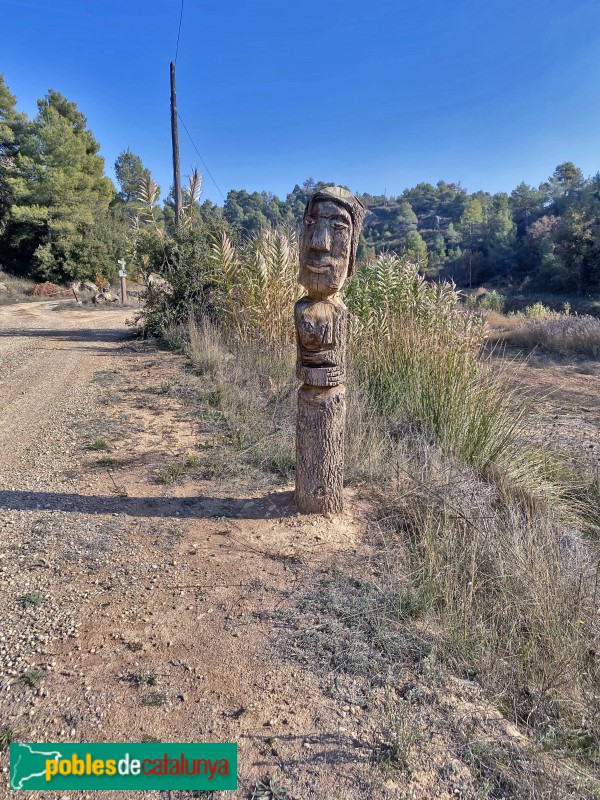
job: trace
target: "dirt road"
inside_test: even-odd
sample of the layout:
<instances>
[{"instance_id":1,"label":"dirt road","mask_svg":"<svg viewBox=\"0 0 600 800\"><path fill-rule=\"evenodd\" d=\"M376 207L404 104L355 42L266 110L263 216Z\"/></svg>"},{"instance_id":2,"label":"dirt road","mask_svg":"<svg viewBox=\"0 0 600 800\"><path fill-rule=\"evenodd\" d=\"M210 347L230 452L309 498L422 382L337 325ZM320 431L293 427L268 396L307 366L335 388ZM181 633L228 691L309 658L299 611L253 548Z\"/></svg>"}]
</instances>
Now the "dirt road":
<instances>
[{"instance_id":1,"label":"dirt road","mask_svg":"<svg viewBox=\"0 0 600 800\"><path fill-rule=\"evenodd\" d=\"M98 313L73 311L65 313L56 310L57 302L43 302L5 306L0 309L0 448L2 455L0 474L4 481L10 483L10 476L19 476L30 444L37 439L47 426L63 422L67 399L75 392L86 386L103 357L109 356L118 340L122 338L126 312L120 309L106 312L99 317Z\"/></svg>"}]
</instances>

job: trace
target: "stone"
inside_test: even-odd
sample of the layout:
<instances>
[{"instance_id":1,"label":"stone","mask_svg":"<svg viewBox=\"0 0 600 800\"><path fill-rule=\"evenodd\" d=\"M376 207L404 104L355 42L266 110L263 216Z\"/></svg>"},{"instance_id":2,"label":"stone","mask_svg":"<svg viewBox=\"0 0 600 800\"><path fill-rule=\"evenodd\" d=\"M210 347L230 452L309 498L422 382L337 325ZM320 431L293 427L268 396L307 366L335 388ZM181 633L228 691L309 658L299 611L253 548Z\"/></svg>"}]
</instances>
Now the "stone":
<instances>
[{"instance_id":1,"label":"stone","mask_svg":"<svg viewBox=\"0 0 600 800\"><path fill-rule=\"evenodd\" d=\"M172 286L166 279L155 273L150 273L146 279L146 283L149 288L157 289L166 293L167 294L172 294Z\"/></svg>"},{"instance_id":2,"label":"stone","mask_svg":"<svg viewBox=\"0 0 600 800\"><path fill-rule=\"evenodd\" d=\"M346 355L348 321L346 308L339 294L348 276L353 274L358 243L365 211L363 205L347 190L340 187L327 187L314 193L309 200L305 210L300 239L299 283L308 291L295 305L294 316L297 338L297 355L296 374L299 380L296 446L296 478L295 501L300 513L339 514L343 509L343 465L344 451Z\"/></svg>"},{"instance_id":3,"label":"stone","mask_svg":"<svg viewBox=\"0 0 600 800\"><path fill-rule=\"evenodd\" d=\"M8 288L5 283L0 283L0 293L6 293L8 292Z\"/></svg>"},{"instance_id":4,"label":"stone","mask_svg":"<svg viewBox=\"0 0 600 800\"><path fill-rule=\"evenodd\" d=\"M94 283L90 281L83 281L80 285L80 290L82 290L94 292L98 292L98 288L95 283Z\"/></svg>"}]
</instances>

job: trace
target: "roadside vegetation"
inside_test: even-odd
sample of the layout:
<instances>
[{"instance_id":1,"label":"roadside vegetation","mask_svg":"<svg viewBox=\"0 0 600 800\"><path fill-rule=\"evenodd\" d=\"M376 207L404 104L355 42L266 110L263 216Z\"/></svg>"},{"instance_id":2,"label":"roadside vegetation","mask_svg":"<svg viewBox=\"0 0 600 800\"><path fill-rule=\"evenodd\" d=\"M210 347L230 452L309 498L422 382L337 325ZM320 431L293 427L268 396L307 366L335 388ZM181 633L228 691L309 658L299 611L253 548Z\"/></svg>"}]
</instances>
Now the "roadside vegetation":
<instances>
[{"instance_id":1,"label":"roadside vegetation","mask_svg":"<svg viewBox=\"0 0 600 800\"><path fill-rule=\"evenodd\" d=\"M298 652L317 668L364 676L380 685L382 675L393 675L395 662L407 658L406 645L417 629L428 631L425 650L419 645L417 660L476 680L507 719L529 734L532 745L576 764L584 782L598 780L600 763L600 672L599 668L597 476L583 473L566 455L530 445L527 434L528 399L509 390L507 369L487 347L489 328L485 315L501 312L467 307L453 285L428 283L408 259L384 253L363 265L345 290L345 300L352 314L346 481L375 502L371 536L378 544L377 579L359 585L341 575L326 582L303 601L308 612L321 620L323 629L300 638ZM266 475L289 484L294 470L295 345L291 308L296 297L297 247L294 233L280 229L267 231L237 245L222 231L197 263L198 304L190 304L189 294L165 291L148 305L142 322L188 356L202 380L202 404L226 446L216 447L203 463L206 478ZM542 307L508 319L513 331L590 325L588 318L548 313ZM387 748L399 765L409 758L412 730L389 732ZM521 796L525 785L514 760L512 798ZM535 792L550 781L542 773ZM176 259L165 274L176 276Z\"/></svg>"},{"instance_id":2,"label":"roadside vegetation","mask_svg":"<svg viewBox=\"0 0 600 800\"><path fill-rule=\"evenodd\" d=\"M26 278L20 278L0 270L0 304L5 304L25 301L34 299L31 293L33 285L33 281Z\"/></svg>"},{"instance_id":3,"label":"roadside vegetation","mask_svg":"<svg viewBox=\"0 0 600 800\"><path fill-rule=\"evenodd\" d=\"M521 348L526 351L539 348L544 352L566 357L587 357L596 360L600 355L600 319L591 315L554 312L545 307L540 302L522 312L507 316L496 313L489 314L488 320L493 327L493 337L496 341Z\"/></svg>"}]
</instances>

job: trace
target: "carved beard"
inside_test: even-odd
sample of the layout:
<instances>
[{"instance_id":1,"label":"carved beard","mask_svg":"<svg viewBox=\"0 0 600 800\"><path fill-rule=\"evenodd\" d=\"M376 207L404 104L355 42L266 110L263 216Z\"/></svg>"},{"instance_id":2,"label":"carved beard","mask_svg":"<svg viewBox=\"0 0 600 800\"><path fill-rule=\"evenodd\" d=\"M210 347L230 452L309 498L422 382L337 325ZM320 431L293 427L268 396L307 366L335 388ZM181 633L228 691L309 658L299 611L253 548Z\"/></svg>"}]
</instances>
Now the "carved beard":
<instances>
[{"instance_id":1,"label":"carved beard","mask_svg":"<svg viewBox=\"0 0 600 800\"><path fill-rule=\"evenodd\" d=\"M297 318L298 324L298 333L302 355L302 364L307 365L320 366L327 365L326 353L332 350L335 344L335 313L336 307L333 303L325 301L316 301L302 306Z\"/></svg>"}]
</instances>

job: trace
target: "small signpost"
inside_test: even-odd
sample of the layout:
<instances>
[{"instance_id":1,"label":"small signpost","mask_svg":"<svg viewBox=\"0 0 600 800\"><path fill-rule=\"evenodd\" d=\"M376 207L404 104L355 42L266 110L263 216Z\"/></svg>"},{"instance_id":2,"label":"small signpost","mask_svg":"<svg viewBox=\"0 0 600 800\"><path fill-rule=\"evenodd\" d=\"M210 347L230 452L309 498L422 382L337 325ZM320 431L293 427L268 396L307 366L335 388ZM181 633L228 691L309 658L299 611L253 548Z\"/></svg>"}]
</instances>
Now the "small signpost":
<instances>
[{"instance_id":1,"label":"small signpost","mask_svg":"<svg viewBox=\"0 0 600 800\"><path fill-rule=\"evenodd\" d=\"M127 301L126 272L126 263L124 259L118 259L119 273L121 289L121 304L125 305Z\"/></svg>"}]
</instances>

